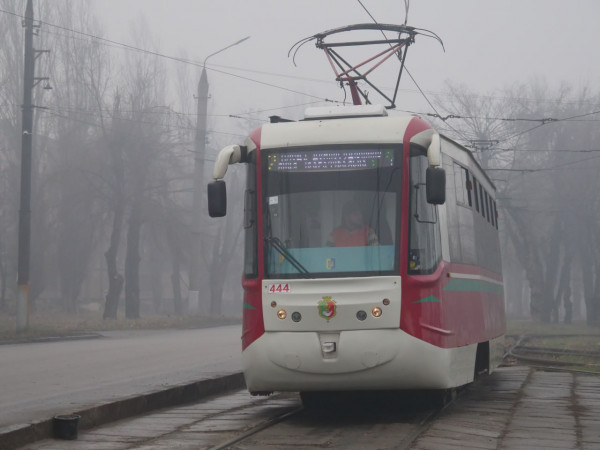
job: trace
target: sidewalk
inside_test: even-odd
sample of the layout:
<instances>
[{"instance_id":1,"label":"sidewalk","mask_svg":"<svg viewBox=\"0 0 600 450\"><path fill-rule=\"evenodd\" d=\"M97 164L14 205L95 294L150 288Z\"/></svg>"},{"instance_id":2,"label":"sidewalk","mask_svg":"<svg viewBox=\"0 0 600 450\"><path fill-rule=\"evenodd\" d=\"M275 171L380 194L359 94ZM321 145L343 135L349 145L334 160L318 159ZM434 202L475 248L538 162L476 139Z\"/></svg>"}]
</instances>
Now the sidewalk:
<instances>
[{"instance_id":1,"label":"sidewalk","mask_svg":"<svg viewBox=\"0 0 600 450\"><path fill-rule=\"evenodd\" d=\"M141 330L103 333L103 337L86 340L70 340L55 342L41 342L0 346L0 359L2 365L0 379L0 450L8 449L51 436L53 415L77 413L82 416L80 423L82 429L159 408L196 400L205 396L226 390L243 388L244 384L241 372L240 326L232 326L187 330Z\"/></svg>"},{"instance_id":2,"label":"sidewalk","mask_svg":"<svg viewBox=\"0 0 600 450\"><path fill-rule=\"evenodd\" d=\"M197 401L205 397L244 388L245 384L242 373L228 374L162 390L136 395L116 401L103 403L83 410L73 411L73 413L81 416L78 429L83 430L93 428L108 423L135 416L162 408L176 406ZM17 425L10 427L6 427L0 430L0 450L7 450L17 448L44 439L53 438L53 418L30 423L26 425Z\"/></svg>"}]
</instances>

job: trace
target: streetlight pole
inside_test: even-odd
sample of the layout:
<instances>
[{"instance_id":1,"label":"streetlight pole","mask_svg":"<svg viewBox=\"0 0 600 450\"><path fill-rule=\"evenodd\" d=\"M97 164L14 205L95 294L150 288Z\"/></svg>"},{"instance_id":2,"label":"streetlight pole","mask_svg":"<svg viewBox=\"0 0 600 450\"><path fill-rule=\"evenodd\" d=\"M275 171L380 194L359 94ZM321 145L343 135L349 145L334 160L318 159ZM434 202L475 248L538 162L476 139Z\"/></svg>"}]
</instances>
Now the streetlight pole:
<instances>
[{"instance_id":1,"label":"streetlight pole","mask_svg":"<svg viewBox=\"0 0 600 450\"><path fill-rule=\"evenodd\" d=\"M203 200L204 186L203 179L205 165L207 112L208 94L209 87L206 69L206 63L209 58L243 42L251 37L248 36L209 55L204 59L202 73L198 84L197 99L197 124L195 142L194 171L193 182L193 198L192 251L189 278L189 312L201 315L208 315L210 310L207 302L200 302L200 292L202 281L201 263L202 259L202 234Z\"/></svg>"}]
</instances>

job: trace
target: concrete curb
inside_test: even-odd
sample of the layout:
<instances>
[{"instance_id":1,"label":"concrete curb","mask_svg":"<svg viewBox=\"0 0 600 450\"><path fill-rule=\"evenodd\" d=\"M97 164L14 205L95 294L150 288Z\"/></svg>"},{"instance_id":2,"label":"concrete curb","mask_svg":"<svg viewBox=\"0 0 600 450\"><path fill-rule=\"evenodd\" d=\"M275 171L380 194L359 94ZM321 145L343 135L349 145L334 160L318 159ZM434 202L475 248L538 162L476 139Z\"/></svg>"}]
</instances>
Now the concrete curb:
<instances>
[{"instance_id":1,"label":"concrete curb","mask_svg":"<svg viewBox=\"0 0 600 450\"><path fill-rule=\"evenodd\" d=\"M153 410L190 403L215 394L220 394L232 390L245 388L245 384L242 372L233 373L152 392L98 405L93 407L72 412L81 416L79 423L79 429L86 429L149 412ZM0 450L15 449L36 441L53 437L53 420L52 418L21 426L7 427L0 431Z\"/></svg>"},{"instance_id":2,"label":"concrete curb","mask_svg":"<svg viewBox=\"0 0 600 450\"><path fill-rule=\"evenodd\" d=\"M86 333L84 334L80 334L64 336L59 336L35 337L19 339L11 340L0 340L0 345L13 345L35 343L54 342L70 340L76 340L93 339L105 337L101 334L95 333Z\"/></svg>"}]
</instances>

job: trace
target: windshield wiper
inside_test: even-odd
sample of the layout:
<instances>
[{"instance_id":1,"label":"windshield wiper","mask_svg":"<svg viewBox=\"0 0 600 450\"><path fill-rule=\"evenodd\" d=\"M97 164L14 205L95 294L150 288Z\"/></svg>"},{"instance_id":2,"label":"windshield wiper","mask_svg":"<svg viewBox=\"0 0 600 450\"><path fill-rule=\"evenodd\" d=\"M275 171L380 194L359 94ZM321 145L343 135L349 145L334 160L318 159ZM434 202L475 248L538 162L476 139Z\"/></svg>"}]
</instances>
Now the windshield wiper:
<instances>
[{"instance_id":1,"label":"windshield wiper","mask_svg":"<svg viewBox=\"0 0 600 450\"><path fill-rule=\"evenodd\" d=\"M309 271L288 251L278 237L268 237L264 240L286 259L302 276L304 278L312 278Z\"/></svg>"}]
</instances>

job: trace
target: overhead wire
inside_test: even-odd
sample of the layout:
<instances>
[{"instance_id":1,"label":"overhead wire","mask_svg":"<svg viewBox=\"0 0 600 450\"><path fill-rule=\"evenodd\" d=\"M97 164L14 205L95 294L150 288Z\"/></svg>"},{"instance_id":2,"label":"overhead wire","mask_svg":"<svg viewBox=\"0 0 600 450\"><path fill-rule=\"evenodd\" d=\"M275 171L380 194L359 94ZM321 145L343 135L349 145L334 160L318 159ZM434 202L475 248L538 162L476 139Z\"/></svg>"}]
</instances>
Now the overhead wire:
<instances>
[{"instance_id":1,"label":"overhead wire","mask_svg":"<svg viewBox=\"0 0 600 450\"><path fill-rule=\"evenodd\" d=\"M527 173L551 171L564 168L564 167L581 163L599 159L600 155L588 158L567 162L550 167L542 168L517 168L519 169L511 168L488 168L485 170L490 171L516 172L527 172ZM597 171L599 168L592 166L588 166L586 167L582 167L577 169L592 169Z\"/></svg>"},{"instance_id":2,"label":"overhead wire","mask_svg":"<svg viewBox=\"0 0 600 450\"><path fill-rule=\"evenodd\" d=\"M173 56L163 53L145 49L77 30L40 20L35 22L71 33L81 35L100 42L112 48L122 48L129 51L133 51L167 59L197 67L203 67L202 63L194 60ZM326 102L343 103L342 102L320 97L273 84L264 82L247 77L243 77L239 75L205 66L207 70L211 70L223 74L241 78L248 81L263 84L269 87L286 90L297 94L310 96ZM325 83L330 81L288 75L231 66L211 64L211 66L273 76ZM548 102L562 104L580 104L580 101L569 101L538 99L531 99L523 97L509 97L482 95L472 95L468 97L497 99L516 100L539 103ZM425 92L435 95L445 96L449 94L443 92L425 91L419 87L413 76L409 74L418 90L403 89L407 91L417 92L426 99L427 103L434 109ZM399 110L410 113L429 116L444 120L448 118L469 118L466 116L453 115L447 116L442 116L438 113L416 113L406 110ZM0 12L22 19L25 17L21 14L1 9ZM48 31L47 33L74 39L85 40L77 37ZM410 0L405 0L405 24L407 23L408 11L410 4ZM377 23L372 15L360 0L357 0L375 23ZM514 120L509 118L500 118L499 120ZM590 101L589 103L597 104L596 102Z\"/></svg>"},{"instance_id":3,"label":"overhead wire","mask_svg":"<svg viewBox=\"0 0 600 450\"><path fill-rule=\"evenodd\" d=\"M202 116L211 117L226 117L248 119L245 117L240 117L238 116L248 115L293 108L314 104L323 103L320 101L313 101L311 102L306 102L285 106L268 108L257 110L252 110L244 112L225 114L202 114ZM196 117L200 115L196 112L183 112L175 110L169 107L166 107L147 111L121 109L120 113L139 113L157 115L166 115L173 114L177 116L183 116ZM50 104L48 107L87 114L94 114L98 111L92 111L88 109L69 106L65 106L56 104ZM12 104L12 106L18 106L20 105Z\"/></svg>"},{"instance_id":4,"label":"overhead wire","mask_svg":"<svg viewBox=\"0 0 600 450\"><path fill-rule=\"evenodd\" d=\"M174 124L165 124L157 122L139 120L126 117L121 117L121 119L130 123L136 123L144 125L150 125L173 129L195 131L197 127L193 126L186 126ZM100 124L82 120L79 118L67 115L61 113L59 109L54 109L50 107L46 107L46 108L39 110L53 116L99 128L101 128ZM114 119L114 117L109 114L100 113L91 111L87 112L74 110L65 109L66 112L76 112L80 114L85 114L104 119ZM246 135L238 133L234 133L216 130L210 130L210 133L229 135L239 137L246 137Z\"/></svg>"},{"instance_id":5,"label":"overhead wire","mask_svg":"<svg viewBox=\"0 0 600 450\"><path fill-rule=\"evenodd\" d=\"M589 153L600 152L600 149L528 149L506 148L485 148L480 150L481 151L518 152L527 153L531 152L554 153Z\"/></svg>"},{"instance_id":6,"label":"overhead wire","mask_svg":"<svg viewBox=\"0 0 600 450\"><path fill-rule=\"evenodd\" d=\"M580 120L580 118L589 116L599 114L600 110L587 113L580 114L566 118L554 118L550 117L538 118L502 117L465 116L457 114L449 114L444 116L438 115L440 114L416 112L408 110L402 110L412 114L424 115L436 118L444 122L450 119L479 119L514 122L539 122L543 124L554 122L567 121L577 122L580 121L600 121L600 119L592 120Z\"/></svg>"},{"instance_id":7,"label":"overhead wire","mask_svg":"<svg viewBox=\"0 0 600 450\"><path fill-rule=\"evenodd\" d=\"M81 34L92 39L105 40L103 44L111 48L120 48L125 47L125 50L138 51L156 56L163 57L179 62L199 67L203 66L202 62L181 58L175 57L161 53L151 51L115 41L106 39L93 35L64 27L60 27L46 22L40 22L53 27L57 27L69 32ZM240 67L216 64L212 63L210 66L259 74L314 82L327 83L332 83L329 80L297 76L286 74L256 70ZM535 99L523 97L508 97L477 94L468 95L469 98L485 98L503 100L515 100L538 103L576 104L585 103L597 103L593 101L571 101L544 99ZM438 96L446 96L450 94L443 92L415 90L409 89L400 89L409 92L413 92L421 94L426 93ZM86 42L87 40L63 34L48 31L47 33L79 40ZM23 16L15 13L0 9L0 12L22 18ZM405 24L407 23L408 9L405 18ZM409 4L409 0L405 0L407 9ZM207 70L214 70L210 67L206 66Z\"/></svg>"},{"instance_id":8,"label":"overhead wire","mask_svg":"<svg viewBox=\"0 0 600 450\"><path fill-rule=\"evenodd\" d=\"M124 48L124 49L170 60L190 65L197 67L201 67L214 72L274 88L313 98L326 102L338 103L337 101L281 86L232 73L206 66L202 63L180 57L176 57L163 53L145 49L116 41L81 31L39 20L36 20L37 23L84 36L110 45ZM25 19L23 15L2 9L0 9L0 13L4 13L21 19Z\"/></svg>"},{"instance_id":9,"label":"overhead wire","mask_svg":"<svg viewBox=\"0 0 600 450\"><path fill-rule=\"evenodd\" d=\"M71 121L87 125L93 127L97 128L101 128L100 124L83 120L79 118L64 115L52 110L46 109L42 111L47 114ZM242 137L246 137L246 135L215 131L211 129L211 133L223 134L237 136ZM214 162L217 160L212 158L202 157L203 161ZM138 122L153 125L159 125L159 124L147 122ZM188 129L184 127L179 127L173 126L172 128ZM192 150L190 150L191 153L196 153Z\"/></svg>"},{"instance_id":10,"label":"overhead wire","mask_svg":"<svg viewBox=\"0 0 600 450\"><path fill-rule=\"evenodd\" d=\"M95 40L113 48L121 48L128 50L163 58L198 67L203 67L202 63L191 60L141 48L81 31L43 21L38 19L37 23ZM447 126L463 139L469 141L463 133L447 123L447 119L472 119L477 117L464 116L453 114L441 116L406 66L406 70L418 91L435 113L421 113L404 110L405 112L437 118L445 122ZM297 94L306 96L319 100L313 103L323 102L344 103L339 101L313 95L281 86L213 68L205 67L209 70L222 74ZM564 119L544 118L540 119L518 118L489 118L490 120L513 121L540 121L539 125L515 134L503 139L503 141L517 137L530 132L548 123L563 121L575 121L574 119L581 118L600 113L600 110L589 113L581 114ZM378 23L374 17L366 7L361 0L356 0L374 22ZM23 15L2 9L0 9L0 13L11 15L18 18L23 19ZM405 0L405 24L407 23L410 1ZM227 117L233 117L249 113L239 113L237 114L228 114ZM283 76L287 75L263 72L268 75ZM244 70L246 69L230 67L236 70ZM60 36L69 37L68 35L62 35L55 33ZM529 101L535 101L532 99L523 99ZM489 96L476 96L480 98ZM570 104L579 102L566 102ZM74 39L78 37L70 36Z\"/></svg>"}]
</instances>

